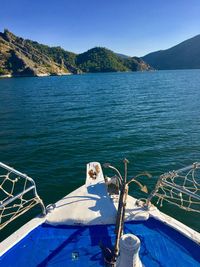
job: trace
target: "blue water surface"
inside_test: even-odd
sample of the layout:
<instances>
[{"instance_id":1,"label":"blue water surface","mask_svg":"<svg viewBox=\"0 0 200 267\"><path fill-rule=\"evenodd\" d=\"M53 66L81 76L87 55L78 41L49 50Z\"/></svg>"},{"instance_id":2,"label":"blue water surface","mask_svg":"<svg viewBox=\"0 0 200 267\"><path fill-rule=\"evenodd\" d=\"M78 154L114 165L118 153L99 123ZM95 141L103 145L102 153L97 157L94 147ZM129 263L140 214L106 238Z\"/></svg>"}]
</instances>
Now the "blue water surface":
<instances>
[{"instance_id":1,"label":"blue water surface","mask_svg":"<svg viewBox=\"0 0 200 267\"><path fill-rule=\"evenodd\" d=\"M34 178L38 186L38 191L46 205L54 202L84 183L85 177L85 164L91 161L110 162L122 169L121 160L125 157L129 159L129 177L145 170L152 174L154 178L142 180L151 191L159 175L164 172L185 166L200 160L200 70L181 70L175 71L139 72L135 73L107 73L65 76L61 77L51 77L0 79L0 161L10 165ZM164 205L164 211L174 216L185 223L200 231L199 219L195 216L172 206ZM137 197L144 196L133 186L130 192ZM17 223L17 227L21 223L20 218ZM16 228L13 223L12 230Z\"/></svg>"}]
</instances>

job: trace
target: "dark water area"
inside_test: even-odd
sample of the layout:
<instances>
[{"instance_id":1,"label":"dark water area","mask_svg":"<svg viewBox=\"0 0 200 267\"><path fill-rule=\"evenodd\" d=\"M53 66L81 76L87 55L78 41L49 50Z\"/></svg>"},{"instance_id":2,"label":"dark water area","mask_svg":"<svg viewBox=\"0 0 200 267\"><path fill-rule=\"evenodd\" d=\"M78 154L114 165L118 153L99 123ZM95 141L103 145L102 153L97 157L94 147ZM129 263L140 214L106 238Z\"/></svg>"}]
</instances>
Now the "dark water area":
<instances>
[{"instance_id":1,"label":"dark water area","mask_svg":"<svg viewBox=\"0 0 200 267\"><path fill-rule=\"evenodd\" d=\"M0 79L0 161L9 165L34 178L37 184L39 194L46 204L53 203L84 183L86 174L86 164L91 161L97 161L101 163L110 162L123 170L122 160L126 157L130 161L129 168L129 178L143 171L149 171L154 177L150 179L146 178L142 180L148 187L149 191L153 189L157 179L162 173L183 167L200 160L200 70L184 70L180 71L167 71L128 73L107 73L57 77ZM197 215L181 210L165 203L162 210L195 229L200 231L200 221ZM133 185L130 193L137 197L146 197ZM21 224L24 217L11 225L14 230ZM10 230L8 225L4 231L8 234ZM24 215L27 220L30 215Z\"/></svg>"}]
</instances>

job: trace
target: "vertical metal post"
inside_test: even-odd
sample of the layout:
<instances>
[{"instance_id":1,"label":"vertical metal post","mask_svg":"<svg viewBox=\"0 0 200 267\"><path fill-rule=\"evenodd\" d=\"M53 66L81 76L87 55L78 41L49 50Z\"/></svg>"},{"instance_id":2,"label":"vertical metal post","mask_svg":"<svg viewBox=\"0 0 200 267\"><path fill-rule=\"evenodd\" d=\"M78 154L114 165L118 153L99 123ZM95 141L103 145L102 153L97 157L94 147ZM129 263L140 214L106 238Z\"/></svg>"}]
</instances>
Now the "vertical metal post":
<instances>
[{"instance_id":1,"label":"vertical metal post","mask_svg":"<svg viewBox=\"0 0 200 267\"><path fill-rule=\"evenodd\" d=\"M121 228L120 239L123 233L124 226L125 212L126 208L126 204L128 193L129 185L128 187L127 180L127 175L128 163L130 162L126 159L124 159L124 166L125 170L124 177L124 190L123 205L122 219L121 224Z\"/></svg>"},{"instance_id":2,"label":"vertical metal post","mask_svg":"<svg viewBox=\"0 0 200 267\"><path fill-rule=\"evenodd\" d=\"M115 259L118 255L119 253L119 242L122 234L123 228L123 219L125 215L125 211L126 201L128 190L126 183L127 179L127 167L128 161L126 158L124 161L124 167L125 171L124 176L122 183L122 187L120 193L119 201L118 205L118 209L116 221L116 227L115 229L116 237L114 249L114 255Z\"/></svg>"}]
</instances>

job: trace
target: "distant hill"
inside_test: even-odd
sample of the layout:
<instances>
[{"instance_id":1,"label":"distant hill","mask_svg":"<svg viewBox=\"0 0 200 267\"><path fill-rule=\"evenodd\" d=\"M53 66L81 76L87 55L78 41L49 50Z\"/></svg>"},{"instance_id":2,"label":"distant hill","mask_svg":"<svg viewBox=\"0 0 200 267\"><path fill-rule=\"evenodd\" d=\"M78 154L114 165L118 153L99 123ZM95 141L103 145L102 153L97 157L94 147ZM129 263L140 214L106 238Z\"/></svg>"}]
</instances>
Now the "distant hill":
<instances>
[{"instance_id":1,"label":"distant hill","mask_svg":"<svg viewBox=\"0 0 200 267\"><path fill-rule=\"evenodd\" d=\"M77 55L76 60L76 66L84 72L102 72L131 71L136 71L151 70L150 66L145 63L142 59L138 58L123 58L119 56L110 50L100 47L96 47L91 49L84 53Z\"/></svg>"},{"instance_id":2,"label":"distant hill","mask_svg":"<svg viewBox=\"0 0 200 267\"><path fill-rule=\"evenodd\" d=\"M109 72L124 71L128 71L128 68L124 65L122 60L113 52L105 48L97 47L95 47L81 54L77 55L76 62L78 67L85 72Z\"/></svg>"},{"instance_id":3,"label":"distant hill","mask_svg":"<svg viewBox=\"0 0 200 267\"><path fill-rule=\"evenodd\" d=\"M143 60L150 64L150 65L156 69L165 70L170 69L168 70L177 69L199 69L200 67L200 35L198 35L181 43L173 47L166 50L163 50L151 53L143 57Z\"/></svg>"},{"instance_id":4,"label":"distant hill","mask_svg":"<svg viewBox=\"0 0 200 267\"><path fill-rule=\"evenodd\" d=\"M85 72L100 72L123 71L138 71L149 70L152 68L141 59L137 58L125 57L119 56L110 50L100 47L96 47L87 51L87 52L80 54L76 54L65 50L60 47L50 47L46 45L40 44L34 41L24 39L16 36L6 29L4 33L0 33L0 76L34 76L57 75L75 74Z\"/></svg>"}]
</instances>

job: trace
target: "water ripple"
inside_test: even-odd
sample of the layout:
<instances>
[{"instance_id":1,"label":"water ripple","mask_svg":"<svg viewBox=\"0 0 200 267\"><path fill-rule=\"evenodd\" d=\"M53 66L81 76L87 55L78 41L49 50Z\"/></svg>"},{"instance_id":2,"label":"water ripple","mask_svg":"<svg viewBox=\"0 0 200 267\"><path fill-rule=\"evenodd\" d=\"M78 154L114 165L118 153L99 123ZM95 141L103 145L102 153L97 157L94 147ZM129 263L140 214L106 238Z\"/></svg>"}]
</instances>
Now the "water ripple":
<instances>
[{"instance_id":1,"label":"water ripple","mask_svg":"<svg viewBox=\"0 0 200 267\"><path fill-rule=\"evenodd\" d=\"M122 167L120 160L126 157L130 160L129 172L130 176L144 170L150 171L154 176L153 180L146 181L151 190L158 176L162 173L200 160L200 107L199 103L200 95L199 85L200 79L200 70L190 71L163 71L144 73L119 73L93 74L59 77L8 79L0 80L0 160L11 165L35 178L39 188L39 192L47 204L56 201L84 182L85 176L85 164L90 161L109 161ZM192 219L188 222L187 217L183 211L178 218L195 228L200 227ZM141 196L133 190L132 193Z\"/></svg>"}]
</instances>

